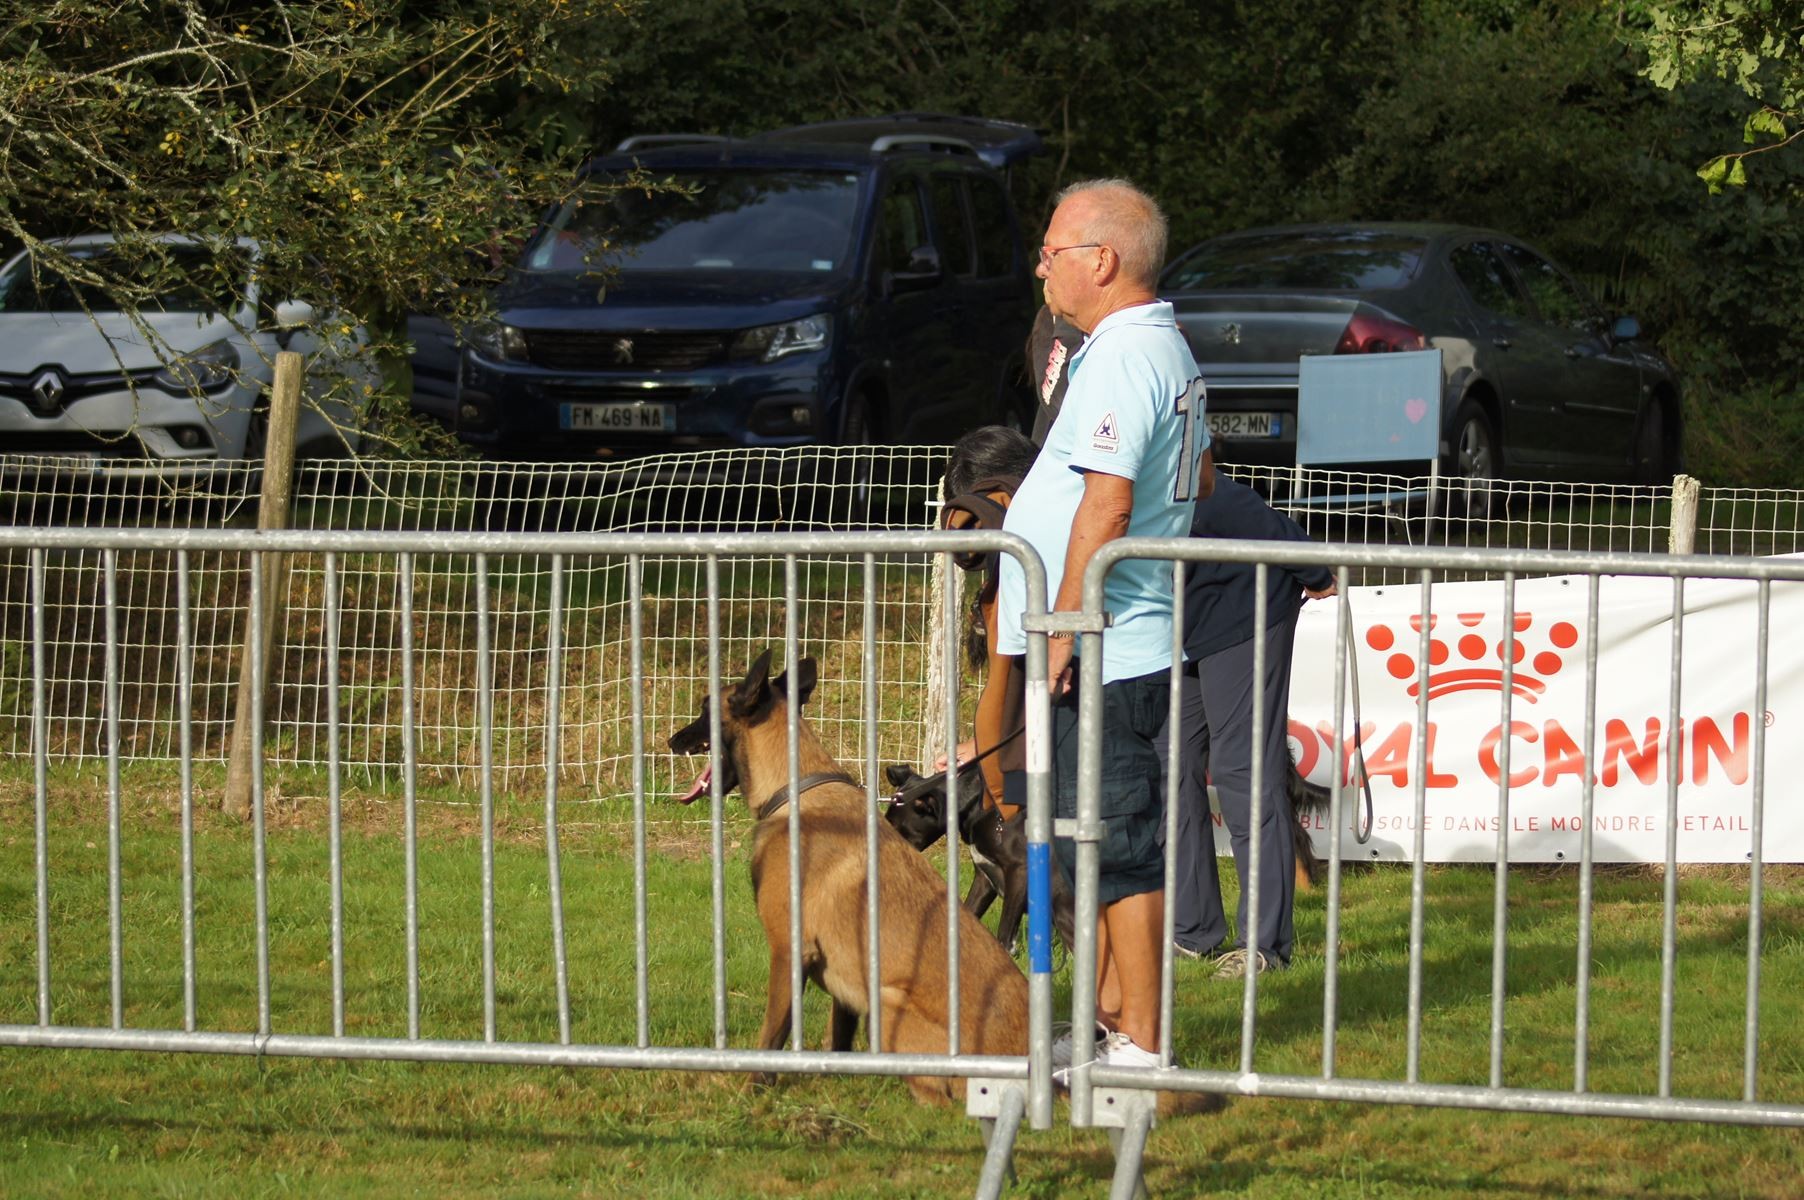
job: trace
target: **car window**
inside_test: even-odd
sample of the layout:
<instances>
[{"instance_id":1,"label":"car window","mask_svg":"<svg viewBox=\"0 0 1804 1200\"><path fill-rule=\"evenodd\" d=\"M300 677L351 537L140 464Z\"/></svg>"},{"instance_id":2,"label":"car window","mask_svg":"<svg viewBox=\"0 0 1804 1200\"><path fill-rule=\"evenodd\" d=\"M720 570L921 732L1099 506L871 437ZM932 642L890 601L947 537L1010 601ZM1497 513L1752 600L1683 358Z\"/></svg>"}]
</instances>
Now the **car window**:
<instances>
[{"instance_id":1,"label":"car window","mask_svg":"<svg viewBox=\"0 0 1804 1200\"><path fill-rule=\"evenodd\" d=\"M0 278L0 312L118 312L122 298L144 311L187 313L230 313L246 303L250 274L249 252L234 245L222 252L200 245L159 242L146 244L101 243L63 247L63 253L94 277L71 279L50 264L22 254Z\"/></svg>"},{"instance_id":2,"label":"car window","mask_svg":"<svg viewBox=\"0 0 1804 1200\"><path fill-rule=\"evenodd\" d=\"M964 182L959 176L944 173L934 175L929 182L940 251L944 268L954 276L969 277L974 271L973 246L969 218L966 210Z\"/></svg>"},{"instance_id":3,"label":"car window","mask_svg":"<svg viewBox=\"0 0 1804 1200\"><path fill-rule=\"evenodd\" d=\"M975 175L968 178L975 225L978 276L989 278L1012 274L1015 268L1015 246L1009 220L1009 203L1000 181L986 176Z\"/></svg>"},{"instance_id":4,"label":"car window","mask_svg":"<svg viewBox=\"0 0 1804 1200\"><path fill-rule=\"evenodd\" d=\"M1591 307L1566 277L1549 262L1523 247L1508 243L1500 243L1499 250L1513 267L1544 321L1579 332L1592 332L1596 324Z\"/></svg>"},{"instance_id":5,"label":"car window","mask_svg":"<svg viewBox=\"0 0 1804 1200\"><path fill-rule=\"evenodd\" d=\"M1424 237L1380 230L1283 230L1223 237L1202 244L1171 267L1161 282L1161 291L1289 289L1362 291L1403 287L1414 276L1426 246Z\"/></svg>"},{"instance_id":6,"label":"car window","mask_svg":"<svg viewBox=\"0 0 1804 1200\"><path fill-rule=\"evenodd\" d=\"M678 188L650 191L626 186L602 199L573 200L562 207L531 240L521 256L521 267L533 272L583 272L611 266L629 270L751 270L842 274L848 265L859 190L859 175L845 171L751 170L673 171Z\"/></svg>"},{"instance_id":7,"label":"car window","mask_svg":"<svg viewBox=\"0 0 1804 1200\"><path fill-rule=\"evenodd\" d=\"M917 184L912 178L893 181L882 202L876 262L879 269L899 273L908 271L913 250L929 243L924 212Z\"/></svg>"},{"instance_id":8,"label":"car window","mask_svg":"<svg viewBox=\"0 0 1804 1200\"><path fill-rule=\"evenodd\" d=\"M1515 281L1497 257L1493 247L1483 242L1461 246L1450 254L1450 263L1455 273L1475 303L1482 309L1497 315L1520 319L1530 318L1532 314Z\"/></svg>"}]
</instances>

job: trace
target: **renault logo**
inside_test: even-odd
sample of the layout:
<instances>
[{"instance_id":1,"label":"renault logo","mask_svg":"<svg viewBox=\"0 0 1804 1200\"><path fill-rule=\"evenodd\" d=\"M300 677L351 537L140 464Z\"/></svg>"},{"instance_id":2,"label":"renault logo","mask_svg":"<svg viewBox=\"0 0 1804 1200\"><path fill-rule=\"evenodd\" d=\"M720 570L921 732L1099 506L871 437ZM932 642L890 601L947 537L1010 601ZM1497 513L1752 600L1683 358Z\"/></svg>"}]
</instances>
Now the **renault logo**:
<instances>
[{"instance_id":1,"label":"renault logo","mask_svg":"<svg viewBox=\"0 0 1804 1200\"><path fill-rule=\"evenodd\" d=\"M66 385L61 375L53 369L43 371L32 383L31 392L37 398L39 407L45 411L51 411L57 408L66 391Z\"/></svg>"},{"instance_id":2,"label":"renault logo","mask_svg":"<svg viewBox=\"0 0 1804 1200\"><path fill-rule=\"evenodd\" d=\"M631 365L634 360L634 343L632 338L623 337L615 340L612 346L615 365Z\"/></svg>"}]
</instances>

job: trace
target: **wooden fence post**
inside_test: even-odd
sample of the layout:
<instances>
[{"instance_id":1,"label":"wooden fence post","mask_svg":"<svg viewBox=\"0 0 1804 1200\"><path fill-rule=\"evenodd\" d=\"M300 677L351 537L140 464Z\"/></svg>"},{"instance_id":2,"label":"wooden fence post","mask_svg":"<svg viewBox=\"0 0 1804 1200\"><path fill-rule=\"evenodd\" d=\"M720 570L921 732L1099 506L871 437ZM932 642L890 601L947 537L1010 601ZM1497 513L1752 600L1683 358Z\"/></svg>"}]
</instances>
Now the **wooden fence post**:
<instances>
[{"instance_id":1,"label":"wooden fence post","mask_svg":"<svg viewBox=\"0 0 1804 1200\"><path fill-rule=\"evenodd\" d=\"M296 430L304 375L301 355L290 350L277 353L265 444L257 528L261 531L286 529L290 523ZM251 720L255 688L253 648L247 598L247 615L229 752L227 780L222 810L242 818L250 815L253 753L261 751L251 741ZM263 588L262 659L271 675L283 617L288 571L287 555L265 553L263 557Z\"/></svg>"},{"instance_id":2,"label":"wooden fence post","mask_svg":"<svg viewBox=\"0 0 1804 1200\"><path fill-rule=\"evenodd\" d=\"M1673 480L1668 552L1674 554L1690 554L1694 552L1700 485L1698 480L1687 475L1676 475Z\"/></svg>"}]
</instances>

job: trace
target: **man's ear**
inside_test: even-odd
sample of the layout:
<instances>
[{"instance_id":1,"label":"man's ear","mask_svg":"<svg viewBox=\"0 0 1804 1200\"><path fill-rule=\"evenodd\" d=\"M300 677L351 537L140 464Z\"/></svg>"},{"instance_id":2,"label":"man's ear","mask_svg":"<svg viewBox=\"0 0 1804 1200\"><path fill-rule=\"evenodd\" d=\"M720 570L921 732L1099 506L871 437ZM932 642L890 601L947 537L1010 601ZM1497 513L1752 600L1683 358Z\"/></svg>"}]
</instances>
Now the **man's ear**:
<instances>
[{"instance_id":1,"label":"man's ear","mask_svg":"<svg viewBox=\"0 0 1804 1200\"><path fill-rule=\"evenodd\" d=\"M729 709L736 716L743 718L750 717L769 702L768 674L773 651L767 649L750 667L745 678L729 698Z\"/></svg>"},{"instance_id":2,"label":"man's ear","mask_svg":"<svg viewBox=\"0 0 1804 1200\"><path fill-rule=\"evenodd\" d=\"M803 657L796 665L798 707L807 703L817 682L817 668L815 660L811 657ZM788 672L786 671L771 682L771 690L778 696L786 700L788 696Z\"/></svg>"}]
</instances>

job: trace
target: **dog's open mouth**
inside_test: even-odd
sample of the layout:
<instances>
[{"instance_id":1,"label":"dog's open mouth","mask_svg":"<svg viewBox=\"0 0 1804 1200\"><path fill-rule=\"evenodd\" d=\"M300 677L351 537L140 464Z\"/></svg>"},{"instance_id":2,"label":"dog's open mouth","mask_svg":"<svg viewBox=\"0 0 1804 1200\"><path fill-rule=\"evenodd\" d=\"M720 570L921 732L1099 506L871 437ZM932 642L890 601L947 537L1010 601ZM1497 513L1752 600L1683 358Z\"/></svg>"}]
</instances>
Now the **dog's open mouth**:
<instances>
[{"instance_id":1,"label":"dog's open mouth","mask_svg":"<svg viewBox=\"0 0 1804 1200\"><path fill-rule=\"evenodd\" d=\"M686 805L691 803L700 796L708 789L712 779L712 764L704 767L687 792L677 797L678 802Z\"/></svg>"}]
</instances>

